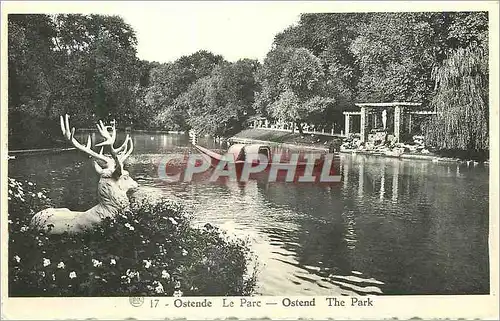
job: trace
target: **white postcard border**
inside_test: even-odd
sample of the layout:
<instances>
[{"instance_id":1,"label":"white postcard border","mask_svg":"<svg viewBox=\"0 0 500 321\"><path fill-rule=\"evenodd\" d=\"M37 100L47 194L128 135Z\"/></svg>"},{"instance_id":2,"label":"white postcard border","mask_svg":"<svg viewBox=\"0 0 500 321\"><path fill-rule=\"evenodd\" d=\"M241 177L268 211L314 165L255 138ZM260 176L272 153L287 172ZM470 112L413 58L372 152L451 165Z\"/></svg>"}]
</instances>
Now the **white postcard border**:
<instances>
[{"instance_id":1,"label":"white postcard border","mask_svg":"<svg viewBox=\"0 0 500 321\"><path fill-rule=\"evenodd\" d=\"M499 128L498 59L499 1L397 1L377 2L373 1L333 2L195 2L78 2L40 1L34 2L12 1L1 3L2 53L2 69L1 88L2 92L1 125L1 177L2 221L1 228L2 270L1 289L2 319L74 319L78 318L119 319L131 318L144 319L209 319L234 317L240 319L258 318L287 319L305 318L314 319L383 319L390 318L407 319L416 317L426 319L435 318L494 319L499 317L498 274L499 259L498 244L498 167ZM291 297L248 297L243 299L262 302L260 307L240 307L242 297L226 298L220 297L182 298L180 300L208 300L213 303L211 308L178 308L174 306L176 298L168 297L145 298L131 301L129 297L111 298L8 298L7 223L7 117L7 13L54 13L59 12L117 14L121 12L138 10L138 6L156 6L159 10L176 7L197 9L210 7L219 10L228 10L233 6L262 6L262 10L271 10L278 13L283 10L294 10L298 12L427 11L489 11L490 32L490 200L489 252L490 256L490 295L452 295L404 296L334 297L346 301L346 306L328 306L325 296ZM315 300L315 307L285 307L282 302L286 298L293 300ZM373 306L350 306L352 298L363 300L370 298ZM222 307L224 299L235 301L235 307ZM158 299L158 306L150 307Z\"/></svg>"}]
</instances>

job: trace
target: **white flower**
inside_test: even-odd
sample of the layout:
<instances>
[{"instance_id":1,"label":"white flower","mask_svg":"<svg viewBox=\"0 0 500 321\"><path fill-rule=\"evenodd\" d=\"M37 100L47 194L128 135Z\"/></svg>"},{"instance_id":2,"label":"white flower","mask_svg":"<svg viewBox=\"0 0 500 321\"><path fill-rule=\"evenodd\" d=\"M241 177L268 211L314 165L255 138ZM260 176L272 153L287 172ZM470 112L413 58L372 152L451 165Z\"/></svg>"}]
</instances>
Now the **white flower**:
<instances>
[{"instance_id":1,"label":"white flower","mask_svg":"<svg viewBox=\"0 0 500 321\"><path fill-rule=\"evenodd\" d=\"M72 279L77 277L76 272L72 271L71 273L70 271L69 278Z\"/></svg>"},{"instance_id":2,"label":"white flower","mask_svg":"<svg viewBox=\"0 0 500 321\"><path fill-rule=\"evenodd\" d=\"M64 269L65 267L64 261L63 263L62 261L58 263L57 268Z\"/></svg>"},{"instance_id":3,"label":"white flower","mask_svg":"<svg viewBox=\"0 0 500 321\"><path fill-rule=\"evenodd\" d=\"M168 218L170 222L174 225L177 225L178 224L176 220L171 217Z\"/></svg>"},{"instance_id":4,"label":"white flower","mask_svg":"<svg viewBox=\"0 0 500 321\"><path fill-rule=\"evenodd\" d=\"M28 230L28 226L24 225L20 228L21 233L22 232L26 232Z\"/></svg>"},{"instance_id":5,"label":"white flower","mask_svg":"<svg viewBox=\"0 0 500 321\"><path fill-rule=\"evenodd\" d=\"M48 259L44 258L43 261L43 266L46 267L50 265L51 263L50 259Z\"/></svg>"},{"instance_id":6,"label":"white flower","mask_svg":"<svg viewBox=\"0 0 500 321\"><path fill-rule=\"evenodd\" d=\"M155 288L155 292L158 293L164 293L164 289L162 284L160 282L156 281L155 280L155 284L157 284L157 286Z\"/></svg>"},{"instance_id":7,"label":"white flower","mask_svg":"<svg viewBox=\"0 0 500 321\"><path fill-rule=\"evenodd\" d=\"M102 262L98 261L100 260L92 259L92 262L94 267L98 267L102 266Z\"/></svg>"},{"instance_id":8,"label":"white flower","mask_svg":"<svg viewBox=\"0 0 500 321\"><path fill-rule=\"evenodd\" d=\"M52 278L54 282L56 279L55 274L52 274Z\"/></svg>"},{"instance_id":9,"label":"white flower","mask_svg":"<svg viewBox=\"0 0 500 321\"><path fill-rule=\"evenodd\" d=\"M139 278L139 272L135 272L130 270L131 269L127 269L126 274L129 278L137 277L138 280Z\"/></svg>"},{"instance_id":10,"label":"white flower","mask_svg":"<svg viewBox=\"0 0 500 321\"><path fill-rule=\"evenodd\" d=\"M176 281L175 288L175 289L179 289L181 286L181 285L180 281Z\"/></svg>"},{"instance_id":11,"label":"white flower","mask_svg":"<svg viewBox=\"0 0 500 321\"><path fill-rule=\"evenodd\" d=\"M183 294L184 293L180 290L176 290L175 292L174 290L173 296L176 297L181 297Z\"/></svg>"},{"instance_id":12,"label":"white flower","mask_svg":"<svg viewBox=\"0 0 500 321\"><path fill-rule=\"evenodd\" d=\"M32 182L28 182L28 185L33 186L34 184Z\"/></svg>"},{"instance_id":13,"label":"white flower","mask_svg":"<svg viewBox=\"0 0 500 321\"><path fill-rule=\"evenodd\" d=\"M136 229L128 223L125 223L125 227L129 228L128 229L132 231Z\"/></svg>"},{"instance_id":14,"label":"white flower","mask_svg":"<svg viewBox=\"0 0 500 321\"><path fill-rule=\"evenodd\" d=\"M18 264L21 260L21 259L18 255L15 255L14 258Z\"/></svg>"},{"instance_id":15,"label":"white flower","mask_svg":"<svg viewBox=\"0 0 500 321\"><path fill-rule=\"evenodd\" d=\"M116 265L116 260L112 258L110 261L110 265Z\"/></svg>"},{"instance_id":16,"label":"white flower","mask_svg":"<svg viewBox=\"0 0 500 321\"><path fill-rule=\"evenodd\" d=\"M182 255L185 256L188 254L188 251L185 249L182 250Z\"/></svg>"},{"instance_id":17,"label":"white flower","mask_svg":"<svg viewBox=\"0 0 500 321\"><path fill-rule=\"evenodd\" d=\"M143 262L145 266L146 269L150 267L152 263L152 261L150 260L143 260Z\"/></svg>"},{"instance_id":18,"label":"white flower","mask_svg":"<svg viewBox=\"0 0 500 321\"><path fill-rule=\"evenodd\" d=\"M37 194L38 198L42 198L43 197L43 193L42 192L38 192Z\"/></svg>"},{"instance_id":19,"label":"white flower","mask_svg":"<svg viewBox=\"0 0 500 321\"><path fill-rule=\"evenodd\" d=\"M161 273L161 277L165 279L166 279L170 278L170 274L165 270L164 269Z\"/></svg>"},{"instance_id":20,"label":"white flower","mask_svg":"<svg viewBox=\"0 0 500 321\"><path fill-rule=\"evenodd\" d=\"M12 225L13 221L9 219L8 222L10 225L11 223Z\"/></svg>"}]
</instances>

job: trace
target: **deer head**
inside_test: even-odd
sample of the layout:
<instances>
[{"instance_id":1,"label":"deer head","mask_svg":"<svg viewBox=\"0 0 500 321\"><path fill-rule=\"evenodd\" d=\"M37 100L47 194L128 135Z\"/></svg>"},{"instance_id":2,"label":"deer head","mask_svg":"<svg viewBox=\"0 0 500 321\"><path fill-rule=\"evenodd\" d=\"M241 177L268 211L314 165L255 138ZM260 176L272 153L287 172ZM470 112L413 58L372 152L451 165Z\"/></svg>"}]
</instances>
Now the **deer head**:
<instances>
[{"instance_id":1,"label":"deer head","mask_svg":"<svg viewBox=\"0 0 500 321\"><path fill-rule=\"evenodd\" d=\"M60 115L60 124L63 135L74 147L92 157L94 167L96 171L100 176L97 190L99 204L85 212L77 212L71 211L65 208L61 209L50 208L35 214L32 220L32 225L49 231L54 234L59 234L65 232L74 233L79 232L101 222L103 219L108 217L113 218L122 210L129 206L129 202L127 194L129 190L137 188L138 184L130 177L128 172L123 167L124 160L133 152L133 142L128 134L123 144L119 148L114 148L114 144L116 139L116 130L114 122L111 126L105 126L101 120L97 125L97 129L104 140L94 146L101 147L99 153L95 152L92 148L91 136L89 135L86 145L83 145L74 138L75 128L70 128L69 121L69 114L64 117ZM109 147L109 155L104 154L104 147Z\"/></svg>"},{"instance_id":2,"label":"deer head","mask_svg":"<svg viewBox=\"0 0 500 321\"><path fill-rule=\"evenodd\" d=\"M111 126L105 126L101 120L96 126L100 134L105 140L95 145L97 147L101 147L99 154L91 149L91 137L89 134L86 146L79 143L74 137L75 129L74 127L70 129L69 120L69 115L66 114L64 118L60 116L61 129L64 137L71 142L73 146L89 155L93 160L95 171L101 176L98 188L98 193L99 201L109 202L111 200L125 196L127 191L138 186L136 182L130 177L128 171L123 169L123 163L133 150L133 142L129 135L127 135L125 141L120 147L115 149L114 145L116 138L116 132L115 123ZM105 146L109 146L111 158L103 154L103 153ZM100 162L104 167L99 164Z\"/></svg>"}]
</instances>

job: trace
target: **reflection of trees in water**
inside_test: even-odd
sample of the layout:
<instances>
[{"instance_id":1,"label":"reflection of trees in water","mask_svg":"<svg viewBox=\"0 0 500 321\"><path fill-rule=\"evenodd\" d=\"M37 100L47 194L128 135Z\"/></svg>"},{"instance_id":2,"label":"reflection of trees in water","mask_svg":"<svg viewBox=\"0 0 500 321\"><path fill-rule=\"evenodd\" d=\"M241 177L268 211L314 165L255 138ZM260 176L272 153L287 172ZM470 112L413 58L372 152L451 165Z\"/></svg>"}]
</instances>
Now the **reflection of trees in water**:
<instances>
[{"instance_id":1,"label":"reflection of trees in water","mask_svg":"<svg viewBox=\"0 0 500 321\"><path fill-rule=\"evenodd\" d=\"M452 164L448 165L409 161L357 157L350 165L355 173L362 168L364 179L354 182L357 186L345 186L343 196L353 198L355 202L346 202L357 214L358 245L353 254L361 265L372 271L372 275L385 281L389 293L475 293L488 291L488 248L487 244L488 216L488 206L481 203L481 194L487 200L487 177L480 169L472 170ZM386 181L392 181L392 188L388 194ZM360 189L364 193L360 199ZM344 169L350 168L344 165Z\"/></svg>"},{"instance_id":2,"label":"reflection of trees in water","mask_svg":"<svg viewBox=\"0 0 500 321\"><path fill-rule=\"evenodd\" d=\"M265 198L279 210L285 208L297 214L286 218L298 226L296 231L279 231L270 227L265 229L265 232L282 238L284 249L297 253L297 259L301 265L319 266L338 271L350 272L349 255L348 245L346 239L346 227L342 216L343 206L340 196L340 188L332 186L331 188L323 187L310 187L304 190L300 184L276 184L263 185ZM338 197L330 197L334 192Z\"/></svg>"},{"instance_id":3,"label":"reflection of trees in water","mask_svg":"<svg viewBox=\"0 0 500 321\"><path fill-rule=\"evenodd\" d=\"M272 227L267 227L262 230L271 237L271 242L283 248L286 252L295 254L294 261L283 259L284 263L292 264L311 273L319 276L324 280L347 291L375 293L380 293L379 283L375 284L376 280L370 278L371 274L363 275L352 273L360 269L353 251L357 242L355 214L353 211L346 211L342 194L342 186L316 187L312 193L311 187L305 188L300 185L273 184L265 189L265 198L276 207L276 211L284 211L295 214L285 218L294 223L295 229L291 230Z\"/></svg>"},{"instance_id":4,"label":"reflection of trees in water","mask_svg":"<svg viewBox=\"0 0 500 321\"><path fill-rule=\"evenodd\" d=\"M470 178L478 172L461 168L457 171L457 164L447 165L382 158L356 157L344 159L342 166L343 178L339 190L288 184L261 185L264 197L280 211L284 208L298 214L286 218L296 224L297 230L279 232L271 227L265 230L282 240L284 249L296 253L299 265L320 267L316 274L338 274L349 275L352 270L361 271L366 275L385 282L384 293L475 293L488 291L487 205L477 206L482 194L487 199L487 175Z\"/></svg>"}]
</instances>

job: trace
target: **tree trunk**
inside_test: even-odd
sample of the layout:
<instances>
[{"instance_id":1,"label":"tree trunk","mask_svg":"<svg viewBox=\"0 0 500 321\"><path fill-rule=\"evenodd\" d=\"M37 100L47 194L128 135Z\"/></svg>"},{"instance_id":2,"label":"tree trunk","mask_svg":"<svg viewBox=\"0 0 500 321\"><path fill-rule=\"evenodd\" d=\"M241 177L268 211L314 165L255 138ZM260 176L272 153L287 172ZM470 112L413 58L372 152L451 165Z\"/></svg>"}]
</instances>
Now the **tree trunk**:
<instances>
[{"instance_id":1,"label":"tree trunk","mask_svg":"<svg viewBox=\"0 0 500 321\"><path fill-rule=\"evenodd\" d=\"M301 136L303 136L303 130L302 126L300 122L297 122L297 124L298 130Z\"/></svg>"},{"instance_id":2,"label":"tree trunk","mask_svg":"<svg viewBox=\"0 0 500 321\"><path fill-rule=\"evenodd\" d=\"M45 113L45 116L46 120L50 119L52 107L53 107L53 101L54 101L52 92L50 92L47 101L46 105L44 109Z\"/></svg>"}]
</instances>

